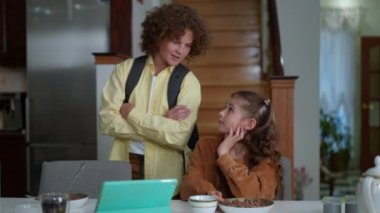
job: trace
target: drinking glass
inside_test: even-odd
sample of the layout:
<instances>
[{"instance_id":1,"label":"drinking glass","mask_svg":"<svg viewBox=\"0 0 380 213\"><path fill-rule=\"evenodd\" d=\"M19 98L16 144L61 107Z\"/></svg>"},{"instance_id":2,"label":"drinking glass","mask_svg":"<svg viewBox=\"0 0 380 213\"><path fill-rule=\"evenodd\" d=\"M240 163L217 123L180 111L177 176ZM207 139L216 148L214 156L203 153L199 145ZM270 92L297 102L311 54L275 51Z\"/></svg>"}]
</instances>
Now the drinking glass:
<instances>
[{"instance_id":1,"label":"drinking glass","mask_svg":"<svg viewBox=\"0 0 380 213\"><path fill-rule=\"evenodd\" d=\"M346 196L345 209L345 213L358 213L356 198L354 195L349 195L351 196Z\"/></svg>"},{"instance_id":2,"label":"drinking glass","mask_svg":"<svg viewBox=\"0 0 380 213\"><path fill-rule=\"evenodd\" d=\"M44 213L69 213L69 198L68 194L64 193L55 193L51 192L53 193L44 193L40 195L40 199L42 211Z\"/></svg>"},{"instance_id":3,"label":"drinking glass","mask_svg":"<svg viewBox=\"0 0 380 213\"><path fill-rule=\"evenodd\" d=\"M325 196L322 201L323 203L323 213L341 213L342 199L339 197Z\"/></svg>"}]
</instances>

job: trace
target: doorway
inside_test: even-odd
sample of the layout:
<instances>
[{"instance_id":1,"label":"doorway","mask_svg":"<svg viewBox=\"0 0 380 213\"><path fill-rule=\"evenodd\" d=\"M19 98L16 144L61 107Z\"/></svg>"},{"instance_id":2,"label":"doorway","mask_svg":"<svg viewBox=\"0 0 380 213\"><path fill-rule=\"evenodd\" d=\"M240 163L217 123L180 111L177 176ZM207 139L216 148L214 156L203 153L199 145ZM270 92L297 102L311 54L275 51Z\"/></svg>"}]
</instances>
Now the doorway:
<instances>
[{"instance_id":1,"label":"doorway","mask_svg":"<svg viewBox=\"0 0 380 213\"><path fill-rule=\"evenodd\" d=\"M380 111L379 107L380 103L380 37L361 37L361 83L362 81L361 90L361 128L360 163L360 168L361 172L365 172L369 168L374 167L374 160L375 156L380 154Z\"/></svg>"}]
</instances>

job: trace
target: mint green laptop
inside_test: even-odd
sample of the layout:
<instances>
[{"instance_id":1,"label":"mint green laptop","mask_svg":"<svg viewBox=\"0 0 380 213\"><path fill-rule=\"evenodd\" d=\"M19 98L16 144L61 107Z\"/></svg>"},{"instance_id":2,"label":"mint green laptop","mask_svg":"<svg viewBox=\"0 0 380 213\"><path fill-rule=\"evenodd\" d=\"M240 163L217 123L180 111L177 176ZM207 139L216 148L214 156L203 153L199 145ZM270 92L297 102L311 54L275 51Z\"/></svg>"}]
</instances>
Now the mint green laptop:
<instances>
[{"instance_id":1,"label":"mint green laptop","mask_svg":"<svg viewBox=\"0 0 380 213\"><path fill-rule=\"evenodd\" d=\"M139 180L117 181L105 181L102 186L96 209L96 213L168 213L172 212L170 205L173 194L177 184L177 179L154 179L152 180Z\"/></svg>"}]
</instances>

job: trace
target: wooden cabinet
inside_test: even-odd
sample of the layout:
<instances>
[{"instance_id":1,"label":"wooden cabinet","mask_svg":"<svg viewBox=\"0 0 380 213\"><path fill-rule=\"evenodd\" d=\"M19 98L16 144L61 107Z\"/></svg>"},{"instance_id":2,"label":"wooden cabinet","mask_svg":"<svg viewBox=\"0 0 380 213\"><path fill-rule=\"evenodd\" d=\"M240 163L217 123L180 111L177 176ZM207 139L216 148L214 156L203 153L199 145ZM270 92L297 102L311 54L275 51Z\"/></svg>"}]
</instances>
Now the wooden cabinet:
<instances>
[{"instance_id":1,"label":"wooden cabinet","mask_svg":"<svg viewBox=\"0 0 380 213\"><path fill-rule=\"evenodd\" d=\"M22 67L26 66L26 0L0 0L0 65L10 67Z\"/></svg>"},{"instance_id":2,"label":"wooden cabinet","mask_svg":"<svg viewBox=\"0 0 380 213\"><path fill-rule=\"evenodd\" d=\"M1 178L1 197L24 197L26 193L26 148L25 135L20 132L0 132L0 150Z\"/></svg>"},{"instance_id":3,"label":"wooden cabinet","mask_svg":"<svg viewBox=\"0 0 380 213\"><path fill-rule=\"evenodd\" d=\"M110 36L111 42L110 46L111 48L111 52L114 53L126 56L131 56L131 27L132 5L132 0L111 0L110 3Z\"/></svg>"}]
</instances>

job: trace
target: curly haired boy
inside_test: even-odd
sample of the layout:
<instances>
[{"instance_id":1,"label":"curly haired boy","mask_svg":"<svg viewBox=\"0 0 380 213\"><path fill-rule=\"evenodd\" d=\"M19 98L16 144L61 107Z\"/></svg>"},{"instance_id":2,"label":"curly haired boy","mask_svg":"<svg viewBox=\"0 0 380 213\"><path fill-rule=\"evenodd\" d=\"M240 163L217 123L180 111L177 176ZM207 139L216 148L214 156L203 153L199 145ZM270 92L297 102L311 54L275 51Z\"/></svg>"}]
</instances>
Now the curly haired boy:
<instances>
[{"instance_id":1,"label":"curly haired boy","mask_svg":"<svg viewBox=\"0 0 380 213\"><path fill-rule=\"evenodd\" d=\"M167 98L168 82L173 69L184 60L188 61L201 54L207 49L209 42L209 33L205 24L196 11L187 6L176 4L167 4L153 9L148 13L142 25L143 29L141 37L141 49L148 56L140 78L127 103L123 103L125 96L125 83L133 63L135 59L131 58L117 65L103 89L100 113L100 126L102 133L115 137L110 154L110 160L126 160L131 162L133 179L148 179L177 178L180 182L184 170L182 152L187 149L186 145L195 123L201 99L201 90L199 81L192 72L188 72L183 80L177 100L177 104L173 109L168 108Z\"/></svg>"}]
</instances>

